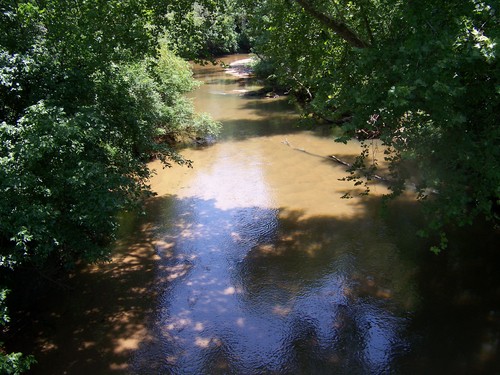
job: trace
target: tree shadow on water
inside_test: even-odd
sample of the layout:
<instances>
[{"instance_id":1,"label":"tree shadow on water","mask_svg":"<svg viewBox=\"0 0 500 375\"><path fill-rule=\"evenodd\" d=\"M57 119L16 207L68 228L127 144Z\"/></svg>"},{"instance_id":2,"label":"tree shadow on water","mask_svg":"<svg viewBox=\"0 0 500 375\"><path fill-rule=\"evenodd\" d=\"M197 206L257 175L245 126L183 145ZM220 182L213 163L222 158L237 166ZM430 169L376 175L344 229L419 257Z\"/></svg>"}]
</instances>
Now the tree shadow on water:
<instances>
[{"instance_id":1,"label":"tree shadow on water","mask_svg":"<svg viewBox=\"0 0 500 375\"><path fill-rule=\"evenodd\" d=\"M302 132L306 129L300 127L297 121L292 121L289 119L282 116L272 116L271 114L265 119L221 119L224 125L219 136L220 139L227 140L235 140L240 141L253 138L277 135L287 135Z\"/></svg>"},{"instance_id":2,"label":"tree shadow on water","mask_svg":"<svg viewBox=\"0 0 500 375\"><path fill-rule=\"evenodd\" d=\"M129 355L142 343L149 339L144 317L152 312L156 295L154 280L157 257L153 250L152 226L142 219L134 219L130 216L124 223L130 233L121 237L114 247L112 262L79 267L64 281L64 285L53 285L50 281L44 289L42 295L34 296L31 304L21 311L22 317L16 324L17 333L10 344L13 349L34 355L38 363L33 366L29 374L98 374L127 373Z\"/></svg>"},{"instance_id":3,"label":"tree shadow on water","mask_svg":"<svg viewBox=\"0 0 500 375\"><path fill-rule=\"evenodd\" d=\"M380 206L376 197L359 201L359 214L352 216L308 216L303 212L280 208L247 207L219 208L217 201L192 197L162 196L149 200L146 216L125 221L124 232L117 244L112 263L84 268L67 282L72 289L58 292L42 300L24 328L23 351L29 352L31 346L39 361L32 374L132 373L137 374L373 374L394 373L449 373L489 373L498 358L499 310L500 282L493 272L494 267L472 256L464 258L452 255L451 250L459 243L465 253L470 253L462 236L450 242L450 255L435 258L428 252L426 243L414 236L419 219L412 204L403 201L383 220L378 213ZM485 266L487 270L487 281L476 282ZM468 321L473 321L474 328L462 329Z\"/></svg>"},{"instance_id":4,"label":"tree shadow on water","mask_svg":"<svg viewBox=\"0 0 500 375\"><path fill-rule=\"evenodd\" d=\"M408 327L409 331L413 333L415 343L412 349L412 355L401 361L402 373L421 374L494 374L500 372L500 274L498 270L500 255L498 251L500 240L500 231L491 227L490 223L477 222L474 226L459 228L449 228L448 237L449 241L448 248L436 255L428 250L431 243L421 240L423 252L412 246L417 236L396 236L398 247L406 250L400 253L414 265L412 281L418 293L418 301L411 310L412 318ZM391 228L400 228L405 234L416 233L421 226L422 218L408 201L403 200L394 203L395 209L391 210L385 221ZM404 216L410 215L410 220Z\"/></svg>"},{"instance_id":5,"label":"tree shadow on water","mask_svg":"<svg viewBox=\"0 0 500 375\"><path fill-rule=\"evenodd\" d=\"M154 205L160 213L162 205L168 206L168 215L163 215L157 228L158 252L161 259L157 285L162 285L150 331L156 338L140 348L132 360L134 373L242 373L249 374L272 373L330 373L334 369L339 373L375 373L393 369L395 359L406 354L409 344L403 335L408 321L401 301L415 299L401 284L407 280L408 266L402 262L396 270L393 263L398 261L397 248L384 235L384 224L378 219L373 207L368 207L365 215L350 218L334 217L307 217L303 212L255 207L219 209L216 201L187 198L163 197L155 200Z\"/></svg>"},{"instance_id":6,"label":"tree shadow on water","mask_svg":"<svg viewBox=\"0 0 500 375\"><path fill-rule=\"evenodd\" d=\"M135 371L140 374L159 358L169 358L155 368L161 372L178 373L243 373L247 374L330 373L351 374L432 372L487 373L494 368L498 355L495 339L499 335L497 303L500 281L489 273L487 280L462 289L460 284L476 278L486 259L471 264L459 255L447 255L437 259L428 251L429 242L416 238L416 229L422 223L415 206L407 201L396 202L384 220L379 215L380 204L376 198L365 198L358 216L345 217L327 216L308 217L305 212L255 207L219 209L216 201L187 198L168 197L157 200L158 206L167 203L171 223L162 219L166 226L158 228L158 235L171 250L162 279L167 279L154 322L156 343L137 353L143 360ZM458 236L450 241L450 253L475 245ZM450 343L445 347L445 356L439 356L443 344L435 338L445 339ZM484 290L484 282L494 281L493 289ZM186 272L178 274L178 264L186 264ZM460 328L472 320L475 327L465 330ZM444 317L456 313L455 318L444 321Z\"/></svg>"}]
</instances>

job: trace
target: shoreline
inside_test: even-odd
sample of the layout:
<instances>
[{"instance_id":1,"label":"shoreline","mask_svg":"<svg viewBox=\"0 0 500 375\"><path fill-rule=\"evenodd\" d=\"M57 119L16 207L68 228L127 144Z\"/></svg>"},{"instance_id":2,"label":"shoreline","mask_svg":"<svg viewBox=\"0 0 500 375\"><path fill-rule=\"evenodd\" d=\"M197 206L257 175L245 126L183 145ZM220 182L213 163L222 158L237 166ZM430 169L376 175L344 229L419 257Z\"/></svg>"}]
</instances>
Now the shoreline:
<instances>
[{"instance_id":1,"label":"shoreline","mask_svg":"<svg viewBox=\"0 0 500 375\"><path fill-rule=\"evenodd\" d=\"M256 59L252 57L235 61L229 64L229 68L226 68L225 71L226 73L234 76L240 78L249 78L253 76L253 68L249 65Z\"/></svg>"}]
</instances>

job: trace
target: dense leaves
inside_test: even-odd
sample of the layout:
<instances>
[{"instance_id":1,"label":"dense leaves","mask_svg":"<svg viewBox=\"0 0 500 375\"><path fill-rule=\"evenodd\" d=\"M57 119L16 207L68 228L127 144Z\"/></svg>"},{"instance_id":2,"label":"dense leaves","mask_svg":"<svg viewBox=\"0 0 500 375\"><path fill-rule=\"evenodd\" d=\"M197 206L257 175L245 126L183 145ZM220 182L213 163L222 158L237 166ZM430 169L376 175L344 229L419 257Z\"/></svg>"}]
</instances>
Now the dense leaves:
<instances>
[{"instance_id":1,"label":"dense leaves","mask_svg":"<svg viewBox=\"0 0 500 375\"><path fill-rule=\"evenodd\" d=\"M447 244L442 230L449 225L466 225L483 216L497 224L500 193L500 136L498 128L499 98L500 93L498 57L500 26L497 1L457 0L438 5L432 2L406 2L394 0L367 0L322 2L311 0L273 2L262 0L249 5L253 16L251 26L255 49L278 83L295 93L305 104L304 110L330 122L344 123L345 139L358 134L379 136L385 144L394 180L393 189L394 195L400 194L409 178L416 184L417 198L423 202L429 216L429 228L421 233L441 233L441 248ZM357 166L369 176L375 169L360 161Z\"/></svg>"},{"instance_id":2,"label":"dense leaves","mask_svg":"<svg viewBox=\"0 0 500 375\"><path fill-rule=\"evenodd\" d=\"M400 9L406 17L393 23L401 32L397 38L389 39L376 49L365 52L358 77L368 83L356 87L351 94L357 96L359 116L367 118L371 112L381 116L372 126L381 127L384 141L398 152L403 158L413 160L420 177L417 184L420 199L425 199L430 218L430 227L439 230L448 223L462 225L469 224L480 215L498 222L495 210L498 206L500 182L499 166L500 158L500 135L497 122L500 107L498 87L499 83L498 51L499 21L495 9L486 3L456 1L437 9L429 4L410 4ZM428 195L429 189L436 192L432 197ZM359 118L356 127L363 126Z\"/></svg>"},{"instance_id":3,"label":"dense leaves","mask_svg":"<svg viewBox=\"0 0 500 375\"><path fill-rule=\"evenodd\" d=\"M237 0L223 0L213 1L204 1L172 2L165 6L163 22L168 30L168 40L171 47L183 57L194 59L205 58L210 59L215 56L235 52L244 44L244 17L240 16L241 9L237 4Z\"/></svg>"},{"instance_id":4,"label":"dense leaves","mask_svg":"<svg viewBox=\"0 0 500 375\"><path fill-rule=\"evenodd\" d=\"M5 374L19 374L29 370L32 364L36 363L36 362L33 356L26 356L19 352L13 353L8 353L0 352L0 373ZM0 329L9 323L9 319L10 320L5 302L7 295L9 291L5 287L0 290ZM0 347L2 347L4 343L0 342Z\"/></svg>"},{"instance_id":5,"label":"dense leaves","mask_svg":"<svg viewBox=\"0 0 500 375\"><path fill-rule=\"evenodd\" d=\"M206 115L195 114L192 103L183 95L197 86L187 63L178 57L163 43L157 44L157 37L166 31L159 27L162 17L158 4L144 0L107 1L93 0L43 0L37 1L1 1L0 9L0 277L22 266L67 268L80 261L91 262L108 259L109 246L117 226L117 213L140 203L141 199L150 194L147 183L151 173L146 164L153 157L158 157L167 167L171 162L190 164L175 151L175 142L218 132L218 125ZM24 362L19 354L0 356L0 369L14 373L29 365L30 359ZM2 319L7 319L6 311L2 310Z\"/></svg>"},{"instance_id":6,"label":"dense leaves","mask_svg":"<svg viewBox=\"0 0 500 375\"><path fill-rule=\"evenodd\" d=\"M146 19L121 20L135 25L142 20L144 33L137 31L137 37L130 41L131 35L123 36L123 23L109 24L109 12L133 12L120 2L117 10L108 2L96 11L89 2L83 1L80 6L61 15L61 7L38 9L39 18L31 28L41 30L24 46L17 46L16 52L6 46L1 50L2 66L1 76L2 90L0 139L1 187L2 194L0 228L2 265L7 266L26 260L42 264L55 251L63 264L70 264L81 258L90 261L106 257L105 247L115 226L114 217L118 211L136 201L147 190L146 182L150 172L144 163L154 154L166 161L186 162L171 148L171 141L179 137L214 131L216 127L205 117L195 116L190 102L181 95L196 87L188 66L164 46L154 52L157 57L135 58L138 50L148 53ZM102 44L99 37L87 40L92 33L105 34L107 42ZM63 22L77 22L84 30ZM17 18L26 14L18 11Z\"/></svg>"}]
</instances>

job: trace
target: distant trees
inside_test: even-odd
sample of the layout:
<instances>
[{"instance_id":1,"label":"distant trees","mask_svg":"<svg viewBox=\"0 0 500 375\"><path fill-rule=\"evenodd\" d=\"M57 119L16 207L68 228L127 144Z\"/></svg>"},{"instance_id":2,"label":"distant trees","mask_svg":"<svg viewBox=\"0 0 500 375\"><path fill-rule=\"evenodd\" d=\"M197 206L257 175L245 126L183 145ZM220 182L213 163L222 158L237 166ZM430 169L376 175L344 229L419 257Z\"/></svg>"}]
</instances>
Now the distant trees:
<instances>
[{"instance_id":1,"label":"distant trees","mask_svg":"<svg viewBox=\"0 0 500 375\"><path fill-rule=\"evenodd\" d=\"M385 157L390 163L393 180L393 195L399 195L404 188L404 180L417 175L417 196L428 214L429 226L422 234L439 234L442 240L433 250L438 251L446 246L445 228L449 225L461 226L472 223L478 217L485 218L495 225L499 223L498 211L500 203L500 129L498 125L500 109L500 71L498 63L500 29L498 1L454 0L439 4L429 1L369 0L342 1L290 0L270 1L246 2L250 33L257 53L270 78L287 88L304 102L306 112L333 123L344 123L345 139L360 133L377 135L387 148ZM360 162L354 172L370 177L376 164Z\"/></svg>"},{"instance_id":2,"label":"distant trees","mask_svg":"<svg viewBox=\"0 0 500 375\"><path fill-rule=\"evenodd\" d=\"M198 1L180 1L167 3L163 11L164 15L161 22L166 25L169 44L180 56L191 59L211 59L216 56L237 52L242 49L249 49L246 31L246 16L242 7L238 4L238 0L221 0L215 1L202 0Z\"/></svg>"}]
</instances>

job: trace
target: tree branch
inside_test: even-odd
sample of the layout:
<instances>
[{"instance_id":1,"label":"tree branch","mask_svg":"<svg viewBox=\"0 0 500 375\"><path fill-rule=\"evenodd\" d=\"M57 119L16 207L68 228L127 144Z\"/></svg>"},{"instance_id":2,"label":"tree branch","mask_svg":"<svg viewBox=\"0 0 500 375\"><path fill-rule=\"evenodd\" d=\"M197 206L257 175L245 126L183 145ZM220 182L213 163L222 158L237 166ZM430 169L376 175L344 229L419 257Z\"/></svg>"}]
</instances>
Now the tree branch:
<instances>
[{"instance_id":1,"label":"tree branch","mask_svg":"<svg viewBox=\"0 0 500 375\"><path fill-rule=\"evenodd\" d=\"M308 13L313 17L320 22L329 29L333 31L352 46L358 48L365 48L369 47L369 43L364 41L353 31L343 22L335 19L321 12L316 9L306 0L296 0L297 3Z\"/></svg>"}]
</instances>

